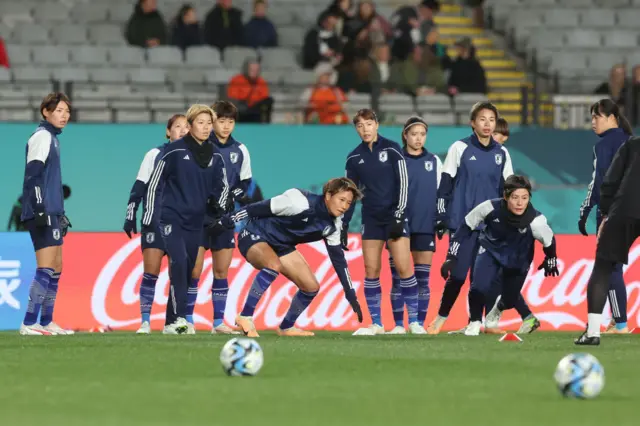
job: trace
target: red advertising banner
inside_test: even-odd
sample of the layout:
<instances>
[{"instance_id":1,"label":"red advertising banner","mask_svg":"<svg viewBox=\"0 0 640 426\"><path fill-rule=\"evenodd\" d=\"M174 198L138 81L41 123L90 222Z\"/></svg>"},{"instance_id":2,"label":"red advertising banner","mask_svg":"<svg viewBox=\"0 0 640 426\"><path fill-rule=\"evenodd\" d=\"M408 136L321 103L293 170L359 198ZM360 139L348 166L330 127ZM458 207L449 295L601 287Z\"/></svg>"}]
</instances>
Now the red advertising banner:
<instances>
[{"instance_id":1,"label":"red advertising banner","mask_svg":"<svg viewBox=\"0 0 640 426\"><path fill-rule=\"evenodd\" d=\"M99 326L130 330L136 329L140 323L139 300L139 286L144 271L139 238L129 240L124 234L108 233L70 233L64 243L64 266L56 309L56 321L64 327L76 329L88 329ZM560 277L544 277L543 271L531 268L522 292L533 311L541 321L543 330L579 330L585 328L586 312L586 287L594 261L595 238L557 235ZM312 304L299 318L297 325L303 328L331 330L354 330L360 326L343 295L342 289L325 250L323 242L304 245L299 247L321 285L320 292ZM264 295L256 310L255 321L258 329L271 329L277 327L285 315L296 287L281 275ZM256 271L236 250L229 273L229 289L225 320L231 325L241 309ZM635 263L640 255L640 243L631 250L625 276L629 298L628 309L630 326L637 326L640 313L640 262ZM212 322L211 284L212 280L211 258L208 253L201 279L194 318L199 329L210 330ZM350 250L346 254L354 285L357 289L362 306L366 310L363 288L364 274L360 235L350 236ZM447 241L443 240L439 245L442 249L436 253L430 282L431 299L427 321L431 320L437 313L444 283L438 271L444 258ZM163 327L169 283L167 266L165 262L158 280L152 314L152 327L159 330ZM446 330L462 328L468 321L467 298L468 284L464 288L446 324ZM383 320L386 328L392 328L393 322L389 299L390 279L387 255L385 251L381 280L383 288ZM506 329L517 329L520 321L515 312L507 312L501 325ZM538 265L544 255L538 249L534 263ZM604 315L610 315L608 306Z\"/></svg>"}]
</instances>

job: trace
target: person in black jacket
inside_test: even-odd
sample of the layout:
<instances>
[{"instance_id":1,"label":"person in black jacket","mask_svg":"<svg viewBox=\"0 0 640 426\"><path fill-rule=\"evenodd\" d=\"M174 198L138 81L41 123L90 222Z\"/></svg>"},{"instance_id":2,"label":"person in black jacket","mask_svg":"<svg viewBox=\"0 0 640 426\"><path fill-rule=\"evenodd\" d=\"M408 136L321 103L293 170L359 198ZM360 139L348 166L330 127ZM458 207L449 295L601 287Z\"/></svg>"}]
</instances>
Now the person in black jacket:
<instances>
[{"instance_id":1,"label":"person in black jacket","mask_svg":"<svg viewBox=\"0 0 640 426\"><path fill-rule=\"evenodd\" d=\"M152 47L167 44L167 31L166 24L162 15L157 9L157 0L139 0L134 9L134 12L127 23L126 32L126 39L130 45L144 47Z\"/></svg>"},{"instance_id":2,"label":"person in black jacket","mask_svg":"<svg viewBox=\"0 0 640 426\"><path fill-rule=\"evenodd\" d=\"M574 343L578 345L600 345L600 328L602 320L602 314L606 301L611 275L614 270L616 263L628 264L628 253L633 243L640 235L640 199L638 195L637 186L640 181L640 137L633 137L624 143L617 152L603 180L600 190L600 201L599 206L603 219L599 230L595 262L587 288L588 314L588 329Z\"/></svg>"},{"instance_id":3,"label":"person in black jacket","mask_svg":"<svg viewBox=\"0 0 640 426\"><path fill-rule=\"evenodd\" d=\"M475 49L469 37L464 37L455 44L458 51L458 57L451 63L450 67L451 71L448 84L449 88L449 94L453 96L459 93L481 93L486 94L488 90L485 72L481 64L475 56Z\"/></svg>"},{"instance_id":4,"label":"person in black jacket","mask_svg":"<svg viewBox=\"0 0 640 426\"><path fill-rule=\"evenodd\" d=\"M205 20L204 29L204 42L223 51L227 46L239 46L243 45L244 29L242 19L242 11L236 8L232 7L232 0L218 0L216 5L208 14Z\"/></svg>"},{"instance_id":5,"label":"person in black jacket","mask_svg":"<svg viewBox=\"0 0 640 426\"><path fill-rule=\"evenodd\" d=\"M334 31L337 20L337 16L333 10L326 10L318 17L317 27L309 30L304 39L302 64L304 69L313 69L320 62L324 61L329 62L334 66L340 63L342 59L342 43L340 39Z\"/></svg>"},{"instance_id":6,"label":"person in black jacket","mask_svg":"<svg viewBox=\"0 0 640 426\"><path fill-rule=\"evenodd\" d=\"M191 46L196 46L202 44L202 34L201 30L194 7L190 4L184 4L181 8L176 17L172 28L171 41L172 44L179 47L184 50Z\"/></svg>"}]
</instances>

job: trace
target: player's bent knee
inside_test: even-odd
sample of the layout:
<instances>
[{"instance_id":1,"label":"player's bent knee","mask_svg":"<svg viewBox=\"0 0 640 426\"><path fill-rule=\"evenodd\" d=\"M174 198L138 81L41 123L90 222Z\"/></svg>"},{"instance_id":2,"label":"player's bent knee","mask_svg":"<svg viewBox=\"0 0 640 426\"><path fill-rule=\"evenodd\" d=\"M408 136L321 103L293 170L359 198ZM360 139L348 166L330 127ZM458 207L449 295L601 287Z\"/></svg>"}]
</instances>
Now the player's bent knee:
<instances>
[{"instance_id":1,"label":"player's bent knee","mask_svg":"<svg viewBox=\"0 0 640 426\"><path fill-rule=\"evenodd\" d=\"M303 291L309 293L317 293L320 289L319 283L317 282L308 281L306 282L297 283L298 288Z\"/></svg>"}]
</instances>

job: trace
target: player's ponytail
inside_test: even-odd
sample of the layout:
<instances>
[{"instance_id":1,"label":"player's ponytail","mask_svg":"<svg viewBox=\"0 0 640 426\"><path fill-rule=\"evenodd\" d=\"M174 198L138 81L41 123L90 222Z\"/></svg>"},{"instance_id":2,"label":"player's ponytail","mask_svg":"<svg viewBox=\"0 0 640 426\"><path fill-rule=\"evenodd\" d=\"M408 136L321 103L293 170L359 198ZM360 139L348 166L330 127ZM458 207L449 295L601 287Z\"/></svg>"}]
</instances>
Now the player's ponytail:
<instances>
[{"instance_id":1,"label":"player's ponytail","mask_svg":"<svg viewBox=\"0 0 640 426\"><path fill-rule=\"evenodd\" d=\"M602 99L591 106L590 111L591 115L598 115L606 117L613 115L617 121L618 127L622 129L627 135L632 136L633 132L632 128L629 122L625 116L621 113L620 108L613 100L606 98L608 99Z\"/></svg>"}]
</instances>

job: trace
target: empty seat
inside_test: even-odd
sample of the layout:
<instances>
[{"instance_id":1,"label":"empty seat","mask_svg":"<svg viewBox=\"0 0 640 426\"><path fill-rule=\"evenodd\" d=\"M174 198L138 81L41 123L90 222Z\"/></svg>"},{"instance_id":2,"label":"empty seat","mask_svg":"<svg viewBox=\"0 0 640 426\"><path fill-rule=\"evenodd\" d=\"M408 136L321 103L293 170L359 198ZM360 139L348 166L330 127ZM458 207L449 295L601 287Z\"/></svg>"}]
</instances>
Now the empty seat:
<instances>
[{"instance_id":1,"label":"empty seat","mask_svg":"<svg viewBox=\"0 0 640 426\"><path fill-rule=\"evenodd\" d=\"M78 122L89 123L110 123L112 120L112 111L108 109L84 109L78 108L77 111L74 107L74 115Z\"/></svg>"},{"instance_id":2,"label":"empty seat","mask_svg":"<svg viewBox=\"0 0 640 426\"><path fill-rule=\"evenodd\" d=\"M241 47L230 47L224 50L224 62L226 67L232 69L240 70L243 66L246 60L250 58L258 58L257 52L254 49Z\"/></svg>"},{"instance_id":3,"label":"empty seat","mask_svg":"<svg viewBox=\"0 0 640 426\"><path fill-rule=\"evenodd\" d=\"M70 12L65 3L60 1L56 2L41 2L34 10L34 17L37 22L45 22L49 21L56 22L67 22L69 19Z\"/></svg>"},{"instance_id":4,"label":"empty seat","mask_svg":"<svg viewBox=\"0 0 640 426\"><path fill-rule=\"evenodd\" d=\"M302 46L304 40L305 34L305 30L300 27L279 27L278 30L278 37L280 46L285 47L298 47Z\"/></svg>"},{"instance_id":5,"label":"empty seat","mask_svg":"<svg viewBox=\"0 0 640 426\"><path fill-rule=\"evenodd\" d=\"M87 44L87 28L82 25L65 24L53 27L51 31L51 35L57 44L78 45Z\"/></svg>"},{"instance_id":6,"label":"empty seat","mask_svg":"<svg viewBox=\"0 0 640 426\"><path fill-rule=\"evenodd\" d=\"M122 29L120 26L111 24L98 24L90 27L89 31L90 41L95 44L102 45L120 45L125 44L124 34Z\"/></svg>"},{"instance_id":7,"label":"empty seat","mask_svg":"<svg viewBox=\"0 0 640 426\"><path fill-rule=\"evenodd\" d=\"M599 75L605 76L615 64L618 64L624 62L625 56L619 52L611 51L606 51L598 50L589 54L589 70L595 71Z\"/></svg>"},{"instance_id":8,"label":"empty seat","mask_svg":"<svg viewBox=\"0 0 640 426\"><path fill-rule=\"evenodd\" d=\"M80 3L75 5L71 10L71 16L73 20L80 23L106 22L108 18L109 5L107 2L103 3L98 3L92 2L90 3Z\"/></svg>"},{"instance_id":9,"label":"empty seat","mask_svg":"<svg viewBox=\"0 0 640 426\"><path fill-rule=\"evenodd\" d=\"M33 12L33 4L27 2L21 1L0 1L0 16L4 17L25 16L31 16Z\"/></svg>"},{"instance_id":10,"label":"empty seat","mask_svg":"<svg viewBox=\"0 0 640 426\"><path fill-rule=\"evenodd\" d=\"M556 54L551 57L550 66L552 70L557 71L562 75L580 75L587 67L587 59L586 55L580 53L564 52L561 54Z\"/></svg>"},{"instance_id":11,"label":"empty seat","mask_svg":"<svg viewBox=\"0 0 640 426\"><path fill-rule=\"evenodd\" d=\"M602 38L600 33L596 31L590 30L576 29L568 32L566 36L567 38L567 45L575 47L594 47L592 48L600 47L602 43Z\"/></svg>"},{"instance_id":12,"label":"empty seat","mask_svg":"<svg viewBox=\"0 0 640 426\"><path fill-rule=\"evenodd\" d=\"M69 61L69 49L65 46L50 45L48 46L34 46L32 49L33 63L44 65L68 65Z\"/></svg>"},{"instance_id":13,"label":"empty seat","mask_svg":"<svg viewBox=\"0 0 640 426\"><path fill-rule=\"evenodd\" d=\"M616 21L615 12L613 9L588 9L581 12L581 25L585 27L613 27Z\"/></svg>"},{"instance_id":14,"label":"empty seat","mask_svg":"<svg viewBox=\"0 0 640 426\"><path fill-rule=\"evenodd\" d=\"M155 68L137 68L130 71L129 76L131 83L139 84L144 85L164 85L166 82L166 74L164 70Z\"/></svg>"},{"instance_id":15,"label":"empty seat","mask_svg":"<svg viewBox=\"0 0 640 426\"><path fill-rule=\"evenodd\" d=\"M279 84L284 82L285 76L282 71L276 70L265 70L261 72L261 74L262 78L270 85L272 85Z\"/></svg>"},{"instance_id":16,"label":"empty seat","mask_svg":"<svg viewBox=\"0 0 640 426\"><path fill-rule=\"evenodd\" d=\"M297 86L304 87L315 83L316 79L315 73L313 71L309 71L298 69L291 71L291 74L287 75L286 81L292 85Z\"/></svg>"},{"instance_id":17,"label":"empty seat","mask_svg":"<svg viewBox=\"0 0 640 426\"><path fill-rule=\"evenodd\" d=\"M20 24L15 30L13 34L13 39L21 43L30 44L44 44L50 42L50 37L48 29L40 25L36 24Z\"/></svg>"},{"instance_id":18,"label":"empty seat","mask_svg":"<svg viewBox=\"0 0 640 426\"><path fill-rule=\"evenodd\" d=\"M48 82L51 80L50 71L46 68L38 68L31 66L27 67L18 67L12 68L13 76L13 80L18 83L29 82Z\"/></svg>"},{"instance_id":19,"label":"empty seat","mask_svg":"<svg viewBox=\"0 0 640 426\"><path fill-rule=\"evenodd\" d=\"M174 46L159 46L147 50L147 60L149 65L171 66L175 67L183 65L183 55L182 50Z\"/></svg>"},{"instance_id":20,"label":"empty seat","mask_svg":"<svg viewBox=\"0 0 640 426\"><path fill-rule=\"evenodd\" d=\"M578 11L574 9L561 9L551 8L545 12L545 23L547 26L564 28L564 27L577 26L578 24ZM529 22L528 18L525 22Z\"/></svg>"},{"instance_id":21,"label":"empty seat","mask_svg":"<svg viewBox=\"0 0 640 426\"><path fill-rule=\"evenodd\" d=\"M637 28L638 24L640 21L640 9L622 9L617 11L618 27L629 28Z\"/></svg>"},{"instance_id":22,"label":"empty seat","mask_svg":"<svg viewBox=\"0 0 640 426\"><path fill-rule=\"evenodd\" d=\"M604 36L604 42L605 46L614 47L636 47L638 44L638 33L635 31L616 30L612 31L608 31Z\"/></svg>"},{"instance_id":23,"label":"empty seat","mask_svg":"<svg viewBox=\"0 0 640 426\"><path fill-rule=\"evenodd\" d=\"M414 110L414 106L412 98L409 95L393 93L394 94L385 94L381 95L379 103L380 103L380 109L385 112L395 113L399 113L412 114Z\"/></svg>"},{"instance_id":24,"label":"empty seat","mask_svg":"<svg viewBox=\"0 0 640 426\"><path fill-rule=\"evenodd\" d=\"M104 68L100 68L94 69L90 71L91 81L96 83L117 84L123 84L128 82L128 75L126 71L121 69L111 68Z\"/></svg>"},{"instance_id":25,"label":"empty seat","mask_svg":"<svg viewBox=\"0 0 640 426\"><path fill-rule=\"evenodd\" d=\"M562 31L544 30L539 30L532 33L530 37L530 44L534 47L546 47L550 48L555 47L560 47L564 46L564 39L565 37Z\"/></svg>"},{"instance_id":26,"label":"empty seat","mask_svg":"<svg viewBox=\"0 0 640 426\"><path fill-rule=\"evenodd\" d=\"M221 65L220 55L219 50L208 46L195 46L187 49L186 52L186 65L191 66L216 67Z\"/></svg>"},{"instance_id":27,"label":"empty seat","mask_svg":"<svg viewBox=\"0 0 640 426\"><path fill-rule=\"evenodd\" d=\"M137 108L127 109L128 110L121 109L117 109L116 112L115 121L118 123L149 123L151 120L151 116L150 112L142 109Z\"/></svg>"},{"instance_id":28,"label":"empty seat","mask_svg":"<svg viewBox=\"0 0 640 426\"><path fill-rule=\"evenodd\" d=\"M145 50L139 47L125 46L120 46L118 47L111 47L109 50L109 56L111 64L115 65L130 66L142 66L145 62Z\"/></svg>"},{"instance_id":29,"label":"empty seat","mask_svg":"<svg viewBox=\"0 0 640 426\"><path fill-rule=\"evenodd\" d=\"M295 55L290 49L282 48L261 49L261 63L265 69L280 69L297 68L299 67L296 60Z\"/></svg>"},{"instance_id":30,"label":"empty seat","mask_svg":"<svg viewBox=\"0 0 640 426\"><path fill-rule=\"evenodd\" d=\"M224 84L228 83L231 78L235 75L239 73L239 70L231 70L223 68L219 68L205 74L205 80L207 84Z\"/></svg>"},{"instance_id":31,"label":"empty seat","mask_svg":"<svg viewBox=\"0 0 640 426\"><path fill-rule=\"evenodd\" d=\"M281 6L277 12L278 13L270 13L268 17L277 29L278 27L283 26L289 25L293 23L295 19L295 17L290 9Z\"/></svg>"},{"instance_id":32,"label":"empty seat","mask_svg":"<svg viewBox=\"0 0 640 426\"><path fill-rule=\"evenodd\" d=\"M131 6L131 2L126 4L123 4L118 7L111 7L109 11L109 19L110 21L118 24L122 24L126 23L134 12L134 7Z\"/></svg>"},{"instance_id":33,"label":"empty seat","mask_svg":"<svg viewBox=\"0 0 640 426\"><path fill-rule=\"evenodd\" d=\"M70 82L85 83L90 81L89 73L86 69L80 68L64 67L66 68L54 68L52 72L53 78L54 80L58 80L64 82Z\"/></svg>"},{"instance_id":34,"label":"empty seat","mask_svg":"<svg viewBox=\"0 0 640 426\"><path fill-rule=\"evenodd\" d=\"M9 122L31 122L35 120L36 114L34 110L23 108L0 108L0 121Z\"/></svg>"},{"instance_id":35,"label":"empty seat","mask_svg":"<svg viewBox=\"0 0 640 426\"><path fill-rule=\"evenodd\" d=\"M73 62L82 65L87 65L104 66L108 61L108 47L86 45L76 47L71 50L71 58Z\"/></svg>"},{"instance_id":36,"label":"empty seat","mask_svg":"<svg viewBox=\"0 0 640 426\"><path fill-rule=\"evenodd\" d=\"M32 63L31 47L27 45L23 45L9 44L7 46L7 50L10 64L13 66L18 66L27 65Z\"/></svg>"}]
</instances>

